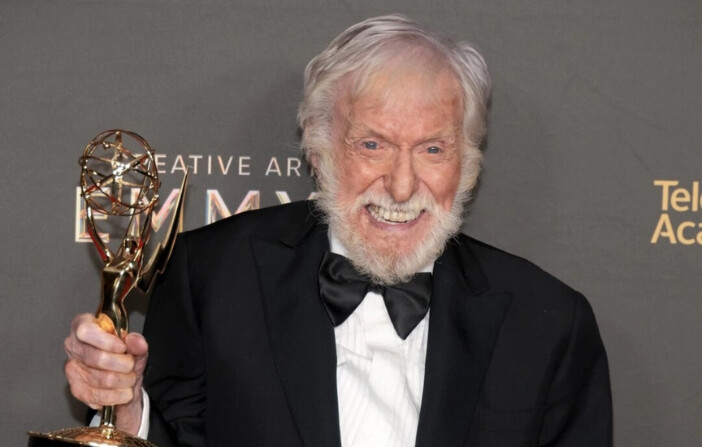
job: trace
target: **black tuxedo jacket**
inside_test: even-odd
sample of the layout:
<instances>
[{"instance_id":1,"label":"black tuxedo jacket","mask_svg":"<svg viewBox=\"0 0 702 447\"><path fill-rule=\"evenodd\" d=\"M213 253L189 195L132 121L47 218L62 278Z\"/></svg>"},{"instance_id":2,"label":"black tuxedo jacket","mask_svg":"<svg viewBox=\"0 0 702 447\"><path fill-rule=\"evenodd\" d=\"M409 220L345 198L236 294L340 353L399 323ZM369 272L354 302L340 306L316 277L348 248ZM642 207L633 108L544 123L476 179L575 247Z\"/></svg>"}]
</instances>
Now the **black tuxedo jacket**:
<instances>
[{"instance_id":1,"label":"black tuxedo jacket","mask_svg":"<svg viewBox=\"0 0 702 447\"><path fill-rule=\"evenodd\" d=\"M327 230L309 201L242 214L185 234L178 241L171 263L151 299L144 330L151 349L144 383L152 402L150 438L161 447L178 445L220 447L231 446L340 447L336 378L335 333L318 295L318 265L329 246ZM607 360L592 311L584 297L530 263L462 235L451 241L434 268L424 391L417 434L417 446L611 446L611 404Z\"/></svg>"}]
</instances>

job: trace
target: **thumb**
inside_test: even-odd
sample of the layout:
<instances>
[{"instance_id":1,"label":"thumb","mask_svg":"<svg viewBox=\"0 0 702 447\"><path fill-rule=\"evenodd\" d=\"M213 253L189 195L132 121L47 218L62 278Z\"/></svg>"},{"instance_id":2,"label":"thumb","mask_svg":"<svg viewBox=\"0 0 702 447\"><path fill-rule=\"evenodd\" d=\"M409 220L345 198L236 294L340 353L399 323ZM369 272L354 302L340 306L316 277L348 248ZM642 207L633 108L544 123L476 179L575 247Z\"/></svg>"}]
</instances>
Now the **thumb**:
<instances>
[{"instance_id":1,"label":"thumb","mask_svg":"<svg viewBox=\"0 0 702 447\"><path fill-rule=\"evenodd\" d=\"M127 352L131 354L135 357L135 372L140 375L144 370L148 353L148 344L143 336L138 333L130 333L125 337L124 342L127 348Z\"/></svg>"}]
</instances>

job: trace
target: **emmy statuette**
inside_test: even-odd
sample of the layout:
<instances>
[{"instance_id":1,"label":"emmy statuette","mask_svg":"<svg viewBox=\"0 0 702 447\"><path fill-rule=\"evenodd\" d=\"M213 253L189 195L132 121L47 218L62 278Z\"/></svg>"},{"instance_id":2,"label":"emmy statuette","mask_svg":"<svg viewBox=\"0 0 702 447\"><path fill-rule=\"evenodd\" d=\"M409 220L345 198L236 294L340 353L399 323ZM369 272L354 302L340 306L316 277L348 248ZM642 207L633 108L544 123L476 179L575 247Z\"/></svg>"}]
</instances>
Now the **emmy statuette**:
<instances>
[{"instance_id":1,"label":"emmy statuette","mask_svg":"<svg viewBox=\"0 0 702 447\"><path fill-rule=\"evenodd\" d=\"M124 306L124 300L135 287L147 295L150 291L156 276L164 270L172 251L176 236L182 229L182 213L188 174L184 176L178 197L173 207L173 217L163 241L156 246L148 262L144 263L145 250L150 234L152 213L158 202L158 189L160 185L153 151L145 140L135 133L123 130L109 130L99 134L87 145L79 162L81 166L81 193L86 205L86 220L89 234L104 264L101 273L101 302L96 313L96 322L104 330L124 338L128 332L128 315ZM80 427L57 430L49 433L29 432L28 447L84 446L105 447L115 446L128 447L156 447L153 443L134 437L115 428L115 406L104 406L99 427ZM121 241L114 252L103 239L96 226L96 214L113 232L115 228L124 231Z\"/></svg>"}]
</instances>

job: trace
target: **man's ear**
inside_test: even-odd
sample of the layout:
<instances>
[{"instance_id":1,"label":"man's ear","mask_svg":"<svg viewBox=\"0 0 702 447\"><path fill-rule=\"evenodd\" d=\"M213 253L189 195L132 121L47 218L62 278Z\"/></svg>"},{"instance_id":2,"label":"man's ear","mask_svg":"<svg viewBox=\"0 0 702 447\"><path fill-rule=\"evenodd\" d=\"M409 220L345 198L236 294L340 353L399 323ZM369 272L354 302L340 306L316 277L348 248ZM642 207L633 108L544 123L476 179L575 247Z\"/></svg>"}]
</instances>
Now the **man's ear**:
<instances>
[{"instance_id":1,"label":"man's ear","mask_svg":"<svg viewBox=\"0 0 702 447\"><path fill-rule=\"evenodd\" d=\"M319 158L318 154L310 154L307 159L312 171L313 176L317 178L319 178L320 174L319 167L318 169L319 162Z\"/></svg>"}]
</instances>

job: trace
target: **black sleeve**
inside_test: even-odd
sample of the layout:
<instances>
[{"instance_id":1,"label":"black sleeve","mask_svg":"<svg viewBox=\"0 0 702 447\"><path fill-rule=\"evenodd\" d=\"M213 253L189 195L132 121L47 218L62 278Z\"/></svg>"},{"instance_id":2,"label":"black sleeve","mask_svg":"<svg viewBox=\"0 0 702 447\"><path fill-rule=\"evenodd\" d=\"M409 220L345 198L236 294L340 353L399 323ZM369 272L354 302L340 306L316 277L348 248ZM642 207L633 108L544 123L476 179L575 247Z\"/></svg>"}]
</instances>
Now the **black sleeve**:
<instances>
[{"instance_id":1,"label":"black sleeve","mask_svg":"<svg viewBox=\"0 0 702 447\"><path fill-rule=\"evenodd\" d=\"M544 421L542 426L539 445L566 447L576 446L599 447L607 447L612 445L612 406L607 357L592 310L585 298L580 295L576 302L569 344L554 377L549 393Z\"/></svg>"},{"instance_id":2,"label":"black sleeve","mask_svg":"<svg viewBox=\"0 0 702 447\"><path fill-rule=\"evenodd\" d=\"M159 280L151 297L144 327L144 335L149 345L149 356L144 378L144 386L151 400L149 439L160 447L181 446L205 446L205 413L206 405L205 382L205 362L203 356L201 332L191 291L187 249L187 235L180 235L167 270Z\"/></svg>"}]
</instances>

